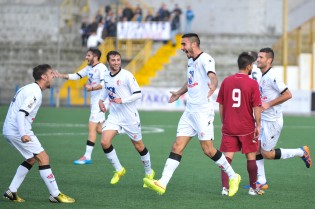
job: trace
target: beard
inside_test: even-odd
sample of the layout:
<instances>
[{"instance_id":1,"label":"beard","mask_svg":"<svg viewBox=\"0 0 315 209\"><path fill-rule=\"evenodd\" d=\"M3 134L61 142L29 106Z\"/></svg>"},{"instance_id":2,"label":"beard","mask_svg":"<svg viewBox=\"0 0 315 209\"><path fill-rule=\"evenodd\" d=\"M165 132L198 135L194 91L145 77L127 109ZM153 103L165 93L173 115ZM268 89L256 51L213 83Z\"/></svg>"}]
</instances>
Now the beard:
<instances>
[{"instance_id":1,"label":"beard","mask_svg":"<svg viewBox=\"0 0 315 209\"><path fill-rule=\"evenodd\" d=\"M88 64L89 66L93 66L94 63L93 60L88 60Z\"/></svg>"}]
</instances>

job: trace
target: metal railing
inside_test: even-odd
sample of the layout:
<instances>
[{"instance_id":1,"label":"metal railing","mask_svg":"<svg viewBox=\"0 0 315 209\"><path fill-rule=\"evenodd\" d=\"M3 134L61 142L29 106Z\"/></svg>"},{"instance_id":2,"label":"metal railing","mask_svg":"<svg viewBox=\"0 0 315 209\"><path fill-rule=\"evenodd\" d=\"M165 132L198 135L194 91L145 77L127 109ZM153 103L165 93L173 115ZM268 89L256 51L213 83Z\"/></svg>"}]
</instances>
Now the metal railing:
<instances>
[{"instance_id":1,"label":"metal railing","mask_svg":"<svg viewBox=\"0 0 315 209\"><path fill-rule=\"evenodd\" d=\"M146 40L144 45L143 49L138 52L137 54L125 68L135 75L136 74L138 70L140 70L149 59L151 55L152 44L152 40ZM128 53L128 49L131 49L132 47L127 46L127 55ZM130 43L132 43L131 41Z\"/></svg>"}]
</instances>

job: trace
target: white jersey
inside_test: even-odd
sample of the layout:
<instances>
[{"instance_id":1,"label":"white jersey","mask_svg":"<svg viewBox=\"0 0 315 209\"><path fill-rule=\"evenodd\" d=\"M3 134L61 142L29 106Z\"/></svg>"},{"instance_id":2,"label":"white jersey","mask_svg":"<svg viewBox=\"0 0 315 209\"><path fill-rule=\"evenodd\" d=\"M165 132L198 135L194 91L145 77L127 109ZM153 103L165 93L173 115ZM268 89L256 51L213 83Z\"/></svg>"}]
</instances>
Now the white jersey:
<instances>
[{"instance_id":1,"label":"white jersey","mask_svg":"<svg viewBox=\"0 0 315 209\"><path fill-rule=\"evenodd\" d=\"M75 74L68 74L69 78L69 80L76 80L81 79L84 77L88 76L88 84L92 86L92 87L97 85L100 84L103 86L104 78L108 71L107 67L102 63L99 63L94 66L87 66ZM100 110L98 106L98 102L100 97L100 94L101 90L95 90L90 92L91 100L90 99L91 108L91 112L95 113L100 112Z\"/></svg>"},{"instance_id":2,"label":"white jersey","mask_svg":"<svg viewBox=\"0 0 315 209\"><path fill-rule=\"evenodd\" d=\"M282 80L275 71L275 69L271 68L268 70L263 74L259 84L262 102L268 102L280 96L280 94L284 92L287 88L287 87ZM270 108L261 113L261 119L263 120L272 121L276 121L276 119L282 117L282 108L280 103L279 105L273 106Z\"/></svg>"},{"instance_id":3,"label":"white jersey","mask_svg":"<svg viewBox=\"0 0 315 209\"><path fill-rule=\"evenodd\" d=\"M109 109L109 114L106 120L120 125L125 125L139 123L140 119L138 113L136 104L136 100L141 98L142 94L139 86L133 75L128 71L122 68L118 73L113 76L109 73L105 75L105 89L103 93L102 99L108 97L110 102L111 102ZM118 104L111 101L116 98L122 98L122 104Z\"/></svg>"},{"instance_id":4,"label":"white jersey","mask_svg":"<svg viewBox=\"0 0 315 209\"><path fill-rule=\"evenodd\" d=\"M11 102L5 121L3 127L3 135L15 136L22 137L21 134L29 135L33 135L32 126L31 126L36 116L38 110L42 102L42 93L41 89L37 83L33 83L25 86L19 89ZM25 133L20 133L18 127L17 116L18 112L24 112L26 116L25 119L25 128L24 126Z\"/></svg>"},{"instance_id":5,"label":"white jersey","mask_svg":"<svg viewBox=\"0 0 315 209\"><path fill-rule=\"evenodd\" d=\"M191 58L188 60L187 73L188 80L187 89L188 87L187 100L186 111L193 112L198 112L206 110L213 110L213 102L212 97L208 98L209 88L207 84L211 82L208 76L208 73L215 73L215 62L213 58L209 54L203 52L195 59Z\"/></svg>"},{"instance_id":6,"label":"white jersey","mask_svg":"<svg viewBox=\"0 0 315 209\"><path fill-rule=\"evenodd\" d=\"M252 72L250 76L250 78L254 79L255 80L259 83L262 76L261 70L258 68L256 64L253 64L253 67Z\"/></svg>"}]
</instances>

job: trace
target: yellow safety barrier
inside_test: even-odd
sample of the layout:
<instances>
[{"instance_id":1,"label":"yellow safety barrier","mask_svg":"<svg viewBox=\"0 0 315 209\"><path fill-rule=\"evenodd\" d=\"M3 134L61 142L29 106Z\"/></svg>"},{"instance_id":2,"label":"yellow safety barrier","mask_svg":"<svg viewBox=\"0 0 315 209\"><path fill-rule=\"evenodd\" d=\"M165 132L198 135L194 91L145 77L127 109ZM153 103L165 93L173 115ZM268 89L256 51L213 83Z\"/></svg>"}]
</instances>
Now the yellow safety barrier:
<instances>
[{"instance_id":1,"label":"yellow safety barrier","mask_svg":"<svg viewBox=\"0 0 315 209\"><path fill-rule=\"evenodd\" d=\"M180 45L181 35L177 35L176 38L176 46L171 46L173 45L169 42L168 44L165 44L159 48L157 52L151 57L149 59L143 66L140 70L136 71L135 76L140 86L149 85L150 83L150 79L155 77L157 72L160 70L162 70L164 65L169 64L170 60L170 58L176 54L176 52L180 47ZM126 69L128 69L127 66Z\"/></svg>"}]
</instances>

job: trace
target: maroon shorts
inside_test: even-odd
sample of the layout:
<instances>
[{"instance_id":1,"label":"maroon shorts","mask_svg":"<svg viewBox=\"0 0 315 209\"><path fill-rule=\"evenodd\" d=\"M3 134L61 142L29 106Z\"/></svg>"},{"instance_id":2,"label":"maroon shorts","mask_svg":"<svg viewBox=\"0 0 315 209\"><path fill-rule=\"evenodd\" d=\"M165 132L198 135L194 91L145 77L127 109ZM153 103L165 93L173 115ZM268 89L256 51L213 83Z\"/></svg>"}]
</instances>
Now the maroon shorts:
<instances>
[{"instance_id":1,"label":"maroon shorts","mask_svg":"<svg viewBox=\"0 0 315 209\"><path fill-rule=\"evenodd\" d=\"M256 140L254 140L254 133L249 134L244 136L236 136L222 135L222 139L220 149L221 152L237 152L242 150L242 154L245 154L258 151L258 141Z\"/></svg>"}]
</instances>

